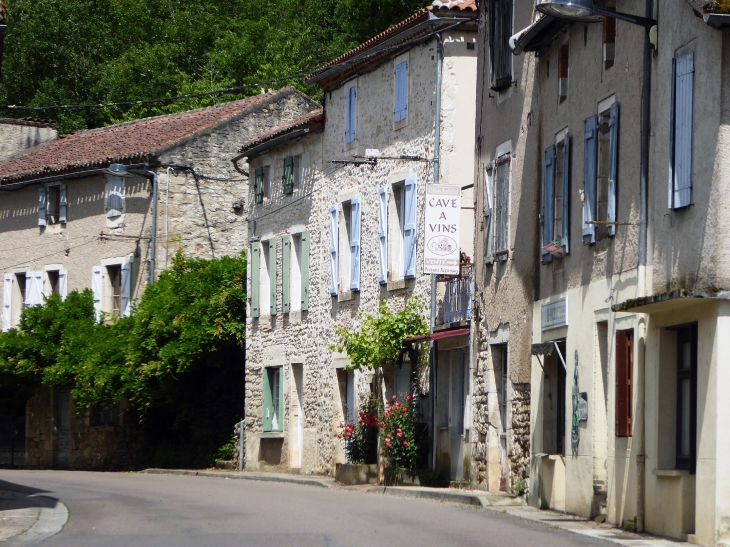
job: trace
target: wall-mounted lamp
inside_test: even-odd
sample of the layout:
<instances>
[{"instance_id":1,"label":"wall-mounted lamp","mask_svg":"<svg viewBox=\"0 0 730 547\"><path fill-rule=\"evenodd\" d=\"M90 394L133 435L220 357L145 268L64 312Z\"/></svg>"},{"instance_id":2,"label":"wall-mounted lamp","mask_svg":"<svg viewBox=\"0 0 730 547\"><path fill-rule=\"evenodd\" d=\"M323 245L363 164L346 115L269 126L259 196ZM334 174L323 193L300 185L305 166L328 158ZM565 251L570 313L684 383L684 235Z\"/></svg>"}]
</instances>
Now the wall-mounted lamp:
<instances>
[{"instance_id":1,"label":"wall-mounted lamp","mask_svg":"<svg viewBox=\"0 0 730 547\"><path fill-rule=\"evenodd\" d=\"M649 29L657 24L656 20L620 12L600 8L595 6L593 0L553 0L549 2L538 3L535 8L542 13L558 18L576 22L584 22L588 23L601 22L606 16L630 23L642 26Z\"/></svg>"},{"instance_id":2,"label":"wall-mounted lamp","mask_svg":"<svg viewBox=\"0 0 730 547\"><path fill-rule=\"evenodd\" d=\"M111 164L104 170L106 174L113 175L113 176L130 177L134 175L129 171L127 166L122 164L114 163Z\"/></svg>"}]
</instances>

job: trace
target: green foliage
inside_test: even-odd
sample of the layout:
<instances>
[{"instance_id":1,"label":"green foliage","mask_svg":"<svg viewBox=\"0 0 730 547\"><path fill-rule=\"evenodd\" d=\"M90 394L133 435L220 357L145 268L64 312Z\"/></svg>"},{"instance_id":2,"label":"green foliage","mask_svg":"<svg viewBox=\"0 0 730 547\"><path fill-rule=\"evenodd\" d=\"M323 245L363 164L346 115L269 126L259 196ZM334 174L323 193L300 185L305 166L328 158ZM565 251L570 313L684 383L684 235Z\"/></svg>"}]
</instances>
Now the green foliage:
<instances>
[{"instance_id":1,"label":"green foliage","mask_svg":"<svg viewBox=\"0 0 730 547\"><path fill-rule=\"evenodd\" d=\"M413 469L417 467L419 452L415 415L416 409L413 403L413 396L408 396L398 401L397 395L393 395L392 402L386 406L380 426L380 434L382 450L394 473L399 469Z\"/></svg>"},{"instance_id":2,"label":"green foliage","mask_svg":"<svg viewBox=\"0 0 730 547\"><path fill-rule=\"evenodd\" d=\"M512 489L515 494L519 496L523 495L525 493L526 485L525 479L521 477L520 477L515 480Z\"/></svg>"},{"instance_id":3,"label":"green foliage","mask_svg":"<svg viewBox=\"0 0 730 547\"><path fill-rule=\"evenodd\" d=\"M394 363L405 339L414 336L429 334L429 326L421 311L420 303L416 298L411 297L402 311L395 313L387 307L385 300L381 302L378 316L361 312L362 323L358 330L352 330L342 326L335 326L335 333L338 338L338 343L329 347L333 350L346 353L350 362L349 369L360 369L364 368L376 370L389 363Z\"/></svg>"},{"instance_id":4,"label":"green foliage","mask_svg":"<svg viewBox=\"0 0 730 547\"><path fill-rule=\"evenodd\" d=\"M361 464L372 464L377 463L378 415L378 407L376 397L371 397L367 404L359 413L359 420L353 424L340 424L342 431L337 437L344 440L346 454L348 463Z\"/></svg>"},{"instance_id":5,"label":"green foliage","mask_svg":"<svg viewBox=\"0 0 730 547\"><path fill-rule=\"evenodd\" d=\"M265 3L247 0L13 0L8 8L0 103L33 106L103 103L171 97L260 82L312 70L404 18L424 4L423 0L401 0L390 2L343 0L271 0ZM52 117L63 133L154 115L176 112L240 98L240 93L151 104L91 109L42 111L35 116ZM321 100L318 88L304 84L302 79L275 83L268 88L292 84ZM242 95L255 95L261 90L253 87ZM28 115L24 112L8 111L13 115Z\"/></svg>"}]
</instances>

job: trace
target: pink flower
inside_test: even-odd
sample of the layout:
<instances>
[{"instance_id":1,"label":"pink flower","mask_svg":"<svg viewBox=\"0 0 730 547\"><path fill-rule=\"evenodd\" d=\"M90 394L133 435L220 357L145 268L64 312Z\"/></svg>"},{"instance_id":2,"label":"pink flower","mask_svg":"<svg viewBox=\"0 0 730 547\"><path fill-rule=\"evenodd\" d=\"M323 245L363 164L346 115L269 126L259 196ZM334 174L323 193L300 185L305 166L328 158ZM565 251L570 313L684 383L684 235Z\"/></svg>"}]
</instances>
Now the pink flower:
<instances>
[{"instance_id":1,"label":"pink flower","mask_svg":"<svg viewBox=\"0 0 730 547\"><path fill-rule=\"evenodd\" d=\"M392 447L391 443L386 443L386 447L388 448L392 448Z\"/></svg>"},{"instance_id":2,"label":"pink flower","mask_svg":"<svg viewBox=\"0 0 730 547\"><path fill-rule=\"evenodd\" d=\"M339 427L342 428L344 427L344 424L341 422L340 421Z\"/></svg>"},{"instance_id":3,"label":"pink flower","mask_svg":"<svg viewBox=\"0 0 730 547\"><path fill-rule=\"evenodd\" d=\"M338 439L342 439L342 434L339 434L337 435Z\"/></svg>"},{"instance_id":4,"label":"pink flower","mask_svg":"<svg viewBox=\"0 0 730 547\"><path fill-rule=\"evenodd\" d=\"M403 414L407 413L407 409L406 407L402 407L402 412Z\"/></svg>"},{"instance_id":5,"label":"pink flower","mask_svg":"<svg viewBox=\"0 0 730 547\"><path fill-rule=\"evenodd\" d=\"M351 437L352 435L352 433L350 432L348 432L346 433L347 437Z\"/></svg>"},{"instance_id":6,"label":"pink flower","mask_svg":"<svg viewBox=\"0 0 730 547\"><path fill-rule=\"evenodd\" d=\"M413 396L412 395L408 395L407 398L408 401L412 401L413 400Z\"/></svg>"},{"instance_id":7,"label":"pink flower","mask_svg":"<svg viewBox=\"0 0 730 547\"><path fill-rule=\"evenodd\" d=\"M402 437L402 433L401 432L397 432L396 435L399 439L400 438Z\"/></svg>"},{"instance_id":8,"label":"pink flower","mask_svg":"<svg viewBox=\"0 0 730 547\"><path fill-rule=\"evenodd\" d=\"M385 427L385 423L381 421L379 425L381 427L379 428L383 428Z\"/></svg>"},{"instance_id":9,"label":"pink flower","mask_svg":"<svg viewBox=\"0 0 730 547\"><path fill-rule=\"evenodd\" d=\"M393 401L396 401L397 399L397 395L393 395L392 398Z\"/></svg>"},{"instance_id":10,"label":"pink flower","mask_svg":"<svg viewBox=\"0 0 730 547\"><path fill-rule=\"evenodd\" d=\"M408 444L408 442L407 441L403 441L403 446L407 446Z\"/></svg>"},{"instance_id":11,"label":"pink flower","mask_svg":"<svg viewBox=\"0 0 730 547\"><path fill-rule=\"evenodd\" d=\"M397 433L402 433L402 429L398 428L396 430Z\"/></svg>"}]
</instances>

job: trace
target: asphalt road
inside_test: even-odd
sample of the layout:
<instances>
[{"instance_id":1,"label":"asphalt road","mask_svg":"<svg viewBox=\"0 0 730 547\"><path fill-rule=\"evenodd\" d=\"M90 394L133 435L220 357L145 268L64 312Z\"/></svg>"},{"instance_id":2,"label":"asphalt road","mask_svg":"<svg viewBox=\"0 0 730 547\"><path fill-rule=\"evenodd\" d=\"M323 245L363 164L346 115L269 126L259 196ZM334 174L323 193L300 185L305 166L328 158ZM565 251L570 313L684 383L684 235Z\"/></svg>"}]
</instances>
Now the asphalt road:
<instances>
[{"instance_id":1,"label":"asphalt road","mask_svg":"<svg viewBox=\"0 0 730 547\"><path fill-rule=\"evenodd\" d=\"M243 547L369 547L414 545L420 547L468 546L497 547L609 546L614 544L595 540L494 511L431 501L290 484L216 478L134 474L49 471L0 471L0 490L33 490L61 501L69 508L69 520L60 533L40 543L41 547Z\"/></svg>"}]
</instances>

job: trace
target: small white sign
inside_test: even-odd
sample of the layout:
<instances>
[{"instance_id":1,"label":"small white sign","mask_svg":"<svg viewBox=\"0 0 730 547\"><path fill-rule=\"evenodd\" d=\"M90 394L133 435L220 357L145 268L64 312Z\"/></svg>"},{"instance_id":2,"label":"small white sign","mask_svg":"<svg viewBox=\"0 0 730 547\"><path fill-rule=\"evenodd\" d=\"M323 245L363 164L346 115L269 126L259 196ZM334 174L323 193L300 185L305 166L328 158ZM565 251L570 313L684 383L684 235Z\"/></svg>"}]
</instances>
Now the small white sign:
<instances>
[{"instance_id":1,"label":"small white sign","mask_svg":"<svg viewBox=\"0 0 730 547\"><path fill-rule=\"evenodd\" d=\"M428 184L426 190L426 202L424 226L425 238L424 265L424 274L460 274L460 228L461 206L461 187L457 185Z\"/></svg>"},{"instance_id":2,"label":"small white sign","mask_svg":"<svg viewBox=\"0 0 730 547\"><path fill-rule=\"evenodd\" d=\"M567 302L567 296L554 301L542 304L541 309L541 329L543 331L568 325Z\"/></svg>"}]
</instances>

